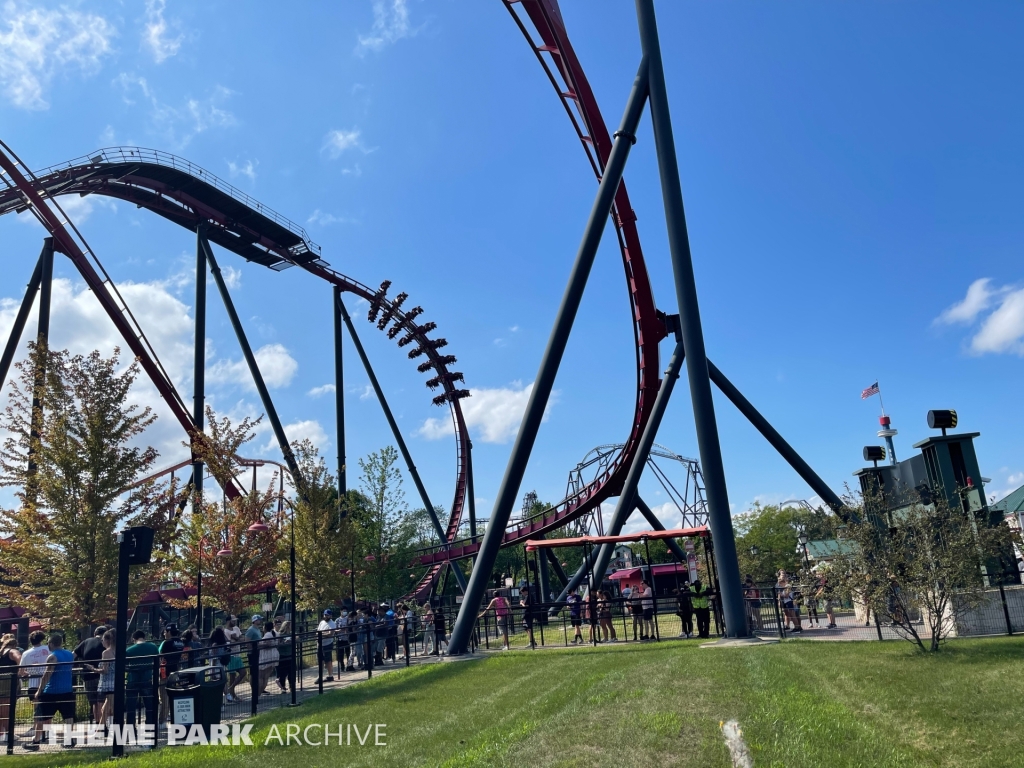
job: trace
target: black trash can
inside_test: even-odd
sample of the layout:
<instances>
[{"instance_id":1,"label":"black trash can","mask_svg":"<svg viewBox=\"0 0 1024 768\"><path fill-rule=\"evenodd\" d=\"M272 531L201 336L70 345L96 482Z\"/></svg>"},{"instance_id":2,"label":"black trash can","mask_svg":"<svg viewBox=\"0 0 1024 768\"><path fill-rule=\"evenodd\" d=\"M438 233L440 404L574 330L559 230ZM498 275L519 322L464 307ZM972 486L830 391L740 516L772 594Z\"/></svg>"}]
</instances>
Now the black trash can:
<instances>
[{"instance_id":1,"label":"black trash can","mask_svg":"<svg viewBox=\"0 0 1024 768\"><path fill-rule=\"evenodd\" d=\"M166 687L172 724L186 726L189 730L194 723L202 726L207 738L211 737L210 726L221 722L221 707L225 681L222 667L218 665L186 668L172 674L168 679Z\"/></svg>"}]
</instances>

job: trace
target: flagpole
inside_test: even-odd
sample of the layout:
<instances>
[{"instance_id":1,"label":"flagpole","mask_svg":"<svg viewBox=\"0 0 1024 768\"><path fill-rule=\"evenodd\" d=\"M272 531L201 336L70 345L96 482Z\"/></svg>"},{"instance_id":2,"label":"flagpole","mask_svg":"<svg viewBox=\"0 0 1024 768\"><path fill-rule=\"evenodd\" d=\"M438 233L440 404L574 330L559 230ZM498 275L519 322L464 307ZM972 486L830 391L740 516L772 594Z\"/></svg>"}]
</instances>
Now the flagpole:
<instances>
[{"instance_id":1,"label":"flagpole","mask_svg":"<svg viewBox=\"0 0 1024 768\"><path fill-rule=\"evenodd\" d=\"M885 416L884 405L881 394L880 385L878 385L878 394L880 403L881 413L883 417ZM878 380L876 378L876 384L878 384Z\"/></svg>"}]
</instances>

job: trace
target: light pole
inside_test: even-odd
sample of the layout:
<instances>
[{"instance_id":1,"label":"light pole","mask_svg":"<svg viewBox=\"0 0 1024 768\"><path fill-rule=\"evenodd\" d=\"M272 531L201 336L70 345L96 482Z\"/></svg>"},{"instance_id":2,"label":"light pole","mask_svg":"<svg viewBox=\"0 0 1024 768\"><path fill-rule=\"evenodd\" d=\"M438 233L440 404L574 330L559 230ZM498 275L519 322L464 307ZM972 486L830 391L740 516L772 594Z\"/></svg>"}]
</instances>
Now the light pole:
<instances>
[{"instance_id":1,"label":"light pole","mask_svg":"<svg viewBox=\"0 0 1024 768\"><path fill-rule=\"evenodd\" d=\"M798 536L798 541L802 549L803 553L804 565L805 571L809 572L810 568L809 563L807 545L808 541L808 537L805 530L801 529Z\"/></svg>"}]
</instances>

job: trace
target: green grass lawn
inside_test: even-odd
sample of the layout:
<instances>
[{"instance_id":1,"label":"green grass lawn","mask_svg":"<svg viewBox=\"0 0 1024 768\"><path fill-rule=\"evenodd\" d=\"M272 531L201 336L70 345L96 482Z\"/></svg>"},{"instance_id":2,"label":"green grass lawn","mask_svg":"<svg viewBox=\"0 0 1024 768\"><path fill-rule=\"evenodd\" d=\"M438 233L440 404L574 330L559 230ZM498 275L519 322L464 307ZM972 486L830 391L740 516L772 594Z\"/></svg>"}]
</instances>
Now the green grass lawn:
<instances>
[{"instance_id":1,"label":"green grass lawn","mask_svg":"<svg viewBox=\"0 0 1024 768\"><path fill-rule=\"evenodd\" d=\"M271 764L308 768L319 766L723 766L731 765L718 724L733 717L739 721L757 766L827 766L1019 766L1024 764L1024 638L953 641L936 656L919 655L906 643L792 641L762 648L701 650L694 641L562 650L515 651L474 661L413 667L308 702L295 710L280 710L256 719L255 747L167 748L128 759L126 768ZM288 722L387 723L387 747L264 747L261 742L270 724ZM85 755L42 755L0 759L14 768L65 765Z\"/></svg>"}]
</instances>

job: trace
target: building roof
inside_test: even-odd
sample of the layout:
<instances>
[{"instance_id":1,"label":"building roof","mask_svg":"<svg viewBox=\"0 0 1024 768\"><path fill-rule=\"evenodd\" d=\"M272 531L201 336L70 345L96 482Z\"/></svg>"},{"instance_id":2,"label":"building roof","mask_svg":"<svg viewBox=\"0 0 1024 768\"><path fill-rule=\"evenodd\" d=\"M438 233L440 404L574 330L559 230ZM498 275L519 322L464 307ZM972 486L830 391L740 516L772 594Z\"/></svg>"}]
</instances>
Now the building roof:
<instances>
[{"instance_id":1,"label":"building roof","mask_svg":"<svg viewBox=\"0 0 1024 768\"><path fill-rule=\"evenodd\" d=\"M829 540L807 541L807 554L810 559L819 560L832 558L844 550L842 543L834 539L827 539Z\"/></svg>"},{"instance_id":2,"label":"building roof","mask_svg":"<svg viewBox=\"0 0 1024 768\"><path fill-rule=\"evenodd\" d=\"M1012 492L1001 500L992 505L992 509L1002 512L1005 515L1013 514L1024 511L1024 486L1021 487Z\"/></svg>"}]
</instances>

